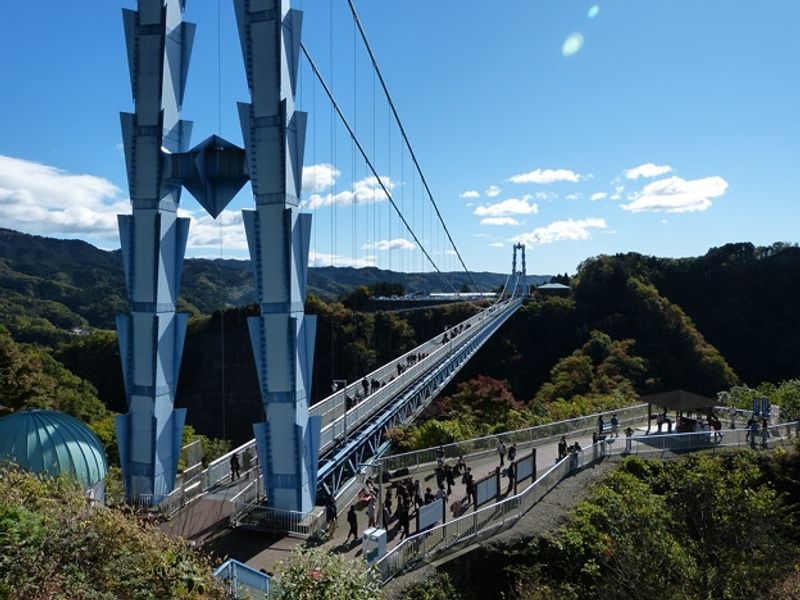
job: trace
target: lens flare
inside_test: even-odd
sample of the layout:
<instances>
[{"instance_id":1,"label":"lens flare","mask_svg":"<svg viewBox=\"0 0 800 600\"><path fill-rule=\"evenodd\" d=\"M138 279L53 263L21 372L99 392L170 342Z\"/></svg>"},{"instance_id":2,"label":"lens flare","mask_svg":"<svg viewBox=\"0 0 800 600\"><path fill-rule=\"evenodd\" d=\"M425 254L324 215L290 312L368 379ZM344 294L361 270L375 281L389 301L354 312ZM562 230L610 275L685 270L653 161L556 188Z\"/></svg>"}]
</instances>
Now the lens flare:
<instances>
[{"instance_id":1,"label":"lens flare","mask_svg":"<svg viewBox=\"0 0 800 600\"><path fill-rule=\"evenodd\" d=\"M599 14L600 10L600 9L599 5L594 5L589 8L587 15L590 19L594 18Z\"/></svg>"},{"instance_id":2,"label":"lens flare","mask_svg":"<svg viewBox=\"0 0 800 600\"><path fill-rule=\"evenodd\" d=\"M565 40L562 47L562 54L566 57L570 57L578 53L583 46L584 42L583 34L577 33L571 33Z\"/></svg>"}]
</instances>

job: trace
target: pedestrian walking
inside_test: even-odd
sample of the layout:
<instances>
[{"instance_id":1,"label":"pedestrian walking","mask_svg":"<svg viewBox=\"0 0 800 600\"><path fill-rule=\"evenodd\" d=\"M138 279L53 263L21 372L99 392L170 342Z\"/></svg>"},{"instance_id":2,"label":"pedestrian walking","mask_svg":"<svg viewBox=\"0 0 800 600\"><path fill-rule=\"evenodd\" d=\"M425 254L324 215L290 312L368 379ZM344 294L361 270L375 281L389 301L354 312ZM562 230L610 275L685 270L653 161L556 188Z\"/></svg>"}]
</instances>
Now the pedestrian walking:
<instances>
[{"instance_id":1,"label":"pedestrian walking","mask_svg":"<svg viewBox=\"0 0 800 600\"><path fill-rule=\"evenodd\" d=\"M443 463L445 455L445 451L444 447L441 445L435 450L435 457L439 466Z\"/></svg>"},{"instance_id":2,"label":"pedestrian walking","mask_svg":"<svg viewBox=\"0 0 800 600\"><path fill-rule=\"evenodd\" d=\"M383 508L382 514L382 518L381 527L387 531L391 520L391 499L387 498Z\"/></svg>"},{"instance_id":3,"label":"pedestrian walking","mask_svg":"<svg viewBox=\"0 0 800 600\"><path fill-rule=\"evenodd\" d=\"M368 527L376 527L376 501L375 496L372 496L368 502L367 507Z\"/></svg>"},{"instance_id":4,"label":"pedestrian walking","mask_svg":"<svg viewBox=\"0 0 800 600\"><path fill-rule=\"evenodd\" d=\"M401 540L406 538L409 534L410 524L409 507L405 497L401 502L398 508L398 522L401 532Z\"/></svg>"},{"instance_id":5,"label":"pedestrian walking","mask_svg":"<svg viewBox=\"0 0 800 600\"><path fill-rule=\"evenodd\" d=\"M759 435L759 428L757 420L753 417L749 422L749 427L747 437L749 437L750 445L752 449L756 448L757 439Z\"/></svg>"},{"instance_id":6,"label":"pedestrian walking","mask_svg":"<svg viewBox=\"0 0 800 600\"><path fill-rule=\"evenodd\" d=\"M230 458L231 482L235 479L240 479L240 465L239 458L237 453L233 453Z\"/></svg>"},{"instance_id":7,"label":"pedestrian walking","mask_svg":"<svg viewBox=\"0 0 800 600\"><path fill-rule=\"evenodd\" d=\"M456 475L463 473L466 469L466 463L464 457L463 459L463 455L459 455L456 465Z\"/></svg>"},{"instance_id":8,"label":"pedestrian walking","mask_svg":"<svg viewBox=\"0 0 800 600\"><path fill-rule=\"evenodd\" d=\"M611 432L615 440L618 436L618 433L619 421L616 414L613 414L611 420Z\"/></svg>"},{"instance_id":9,"label":"pedestrian walking","mask_svg":"<svg viewBox=\"0 0 800 600\"><path fill-rule=\"evenodd\" d=\"M571 465L571 469L573 470L577 469L579 462L578 454L582 451L580 444L576 441L570 448Z\"/></svg>"},{"instance_id":10,"label":"pedestrian walking","mask_svg":"<svg viewBox=\"0 0 800 600\"><path fill-rule=\"evenodd\" d=\"M761 449L768 449L768 441L770 434L768 427L768 423L766 419L762 419L761 436Z\"/></svg>"},{"instance_id":11,"label":"pedestrian walking","mask_svg":"<svg viewBox=\"0 0 800 600\"><path fill-rule=\"evenodd\" d=\"M504 461L506 453L506 447L503 441L501 439L498 443L497 450L500 460L500 467L504 466Z\"/></svg>"},{"instance_id":12,"label":"pedestrian walking","mask_svg":"<svg viewBox=\"0 0 800 600\"><path fill-rule=\"evenodd\" d=\"M568 444L564 436L562 435L558 443L558 461L562 460L567 454Z\"/></svg>"},{"instance_id":13,"label":"pedestrian walking","mask_svg":"<svg viewBox=\"0 0 800 600\"><path fill-rule=\"evenodd\" d=\"M517 450L516 444L512 444L508 451L508 457L509 463L513 463L514 462L516 458Z\"/></svg>"},{"instance_id":14,"label":"pedestrian walking","mask_svg":"<svg viewBox=\"0 0 800 600\"><path fill-rule=\"evenodd\" d=\"M347 515L347 520L349 525L349 529L348 534L344 543L348 543L351 535L353 536L353 542L357 541L358 537L358 521L356 513L355 505L351 505Z\"/></svg>"},{"instance_id":15,"label":"pedestrian walking","mask_svg":"<svg viewBox=\"0 0 800 600\"><path fill-rule=\"evenodd\" d=\"M632 438L634 431L629 425L624 431L626 436L625 445L625 453L631 453Z\"/></svg>"},{"instance_id":16,"label":"pedestrian walking","mask_svg":"<svg viewBox=\"0 0 800 600\"><path fill-rule=\"evenodd\" d=\"M448 497L452 492L452 489L455 485L455 477L453 468L449 465L445 465L445 474L447 485L447 493Z\"/></svg>"},{"instance_id":17,"label":"pedestrian walking","mask_svg":"<svg viewBox=\"0 0 800 600\"><path fill-rule=\"evenodd\" d=\"M603 433L604 428L605 424L602 415L599 415L597 420L598 434L598 435L602 435Z\"/></svg>"},{"instance_id":18,"label":"pedestrian walking","mask_svg":"<svg viewBox=\"0 0 800 600\"><path fill-rule=\"evenodd\" d=\"M326 505L326 514L327 530L330 537L332 538L335 532L338 522L338 512L335 497L331 494Z\"/></svg>"},{"instance_id":19,"label":"pedestrian walking","mask_svg":"<svg viewBox=\"0 0 800 600\"><path fill-rule=\"evenodd\" d=\"M475 499L474 492L474 482L473 477L471 473L471 469L468 467L462 478L462 482L465 486L466 492L466 498L468 503L472 503Z\"/></svg>"}]
</instances>

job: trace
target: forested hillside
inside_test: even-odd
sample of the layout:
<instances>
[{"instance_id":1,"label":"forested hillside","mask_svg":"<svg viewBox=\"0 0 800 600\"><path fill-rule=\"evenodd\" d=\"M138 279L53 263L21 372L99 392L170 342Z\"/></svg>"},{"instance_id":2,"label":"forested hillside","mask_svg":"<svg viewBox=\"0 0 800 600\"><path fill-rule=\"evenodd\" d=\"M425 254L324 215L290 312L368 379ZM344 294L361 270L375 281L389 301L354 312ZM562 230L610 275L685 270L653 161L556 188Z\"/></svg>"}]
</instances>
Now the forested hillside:
<instances>
[{"instance_id":1,"label":"forested hillside","mask_svg":"<svg viewBox=\"0 0 800 600\"><path fill-rule=\"evenodd\" d=\"M446 393L457 396L458 384L482 375L489 378L461 397L470 410L445 402L434 416L447 421L460 414L463 421L450 425L465 434L528 424L538 419L557 418L632 402L641 394L679 388L710 395L740 383L754 385L796 378L800 370L800 249L783 243L760 249L750 244L730 244L697 258L664 259L633 254L595 257L584 262L570 282L574 290L569 298L541 298L527 303L464 369ZM81 242L52 240L0 230L0 319L17 341L51 341L54 357L96 388L98 397L113 411L126 411L117 343L113 331L97 331L87 336L71 336L56 328L84 325L91 318L108 327L114 314L126 311L118 254L98 250ZM205 434L241 439L250 435L249 423L261 419L261 407L245 318L257 311L253 304L216 312L222 291L229 302L248 302L250 274L244 262L189 260L184 275L185 306L196 312L189 325L176 404L189 407L189 422ZM328 395L333 378L352 381L475 311L467 304L397 313L357 311L366 289L347 288L347 281L375 281L373 290L397 281L398 274L367 269L320 269L311 273L327 289L350 289L338 301L312 293L307 300L307 312L319 315L312 400ZM480 416L487 393L502 401L490 424ZM31 348L45 361L49 354ZM39 335L52 330L58 335Z\"/></svg>"},{"instance_id":2,"label":"forested hillside","mask_svg":"<svg viewBox=\"0 0 800 600\"><path fill-rule=\"evenodd\" d=\"M17 340L51 345L65 340L69 330L76 328L114 329L114 315L126 313L127 307L120 251L104 251L79 240L63 240L30 235L0 228L0 322L10 330ZM195 314L209 314L223 307L242 306L256 302L250 261L194 259L185 260L178 310ZM334 298L362 287L387 282L400 284L409 292L452 291L437 273L400 273L374 268L350 268L312 267L309 272L309 291L324 298ZM484 291L503 286L507 274L472 273L477 285ZM445 273L448 280L456 290L472 283L465 273ZM549 276L531 276L535 284L549 280Z\"/></svg>"},{"instance_id":3,"label":"forested hillside","mask_svg":"<svg viewBox=\"0 0 800 600\"><path fill-rule=\"evenodd\" d=\"M510 381L516 397L529 400L548 377L553 364L586 343L591 330L600 330L616 340L634 339L633 351L647 361L646 390L684 388L709 395L739 380L752 386L764 381L778 381L795 377L800 373L800 248L784 244L758 248L746 242L712 249L702 258L667 259L631 254L595 257L582 263L573 281L573 297L527 305L468 367L470 374L483 374Z\"/></svg>"}]
</instances>

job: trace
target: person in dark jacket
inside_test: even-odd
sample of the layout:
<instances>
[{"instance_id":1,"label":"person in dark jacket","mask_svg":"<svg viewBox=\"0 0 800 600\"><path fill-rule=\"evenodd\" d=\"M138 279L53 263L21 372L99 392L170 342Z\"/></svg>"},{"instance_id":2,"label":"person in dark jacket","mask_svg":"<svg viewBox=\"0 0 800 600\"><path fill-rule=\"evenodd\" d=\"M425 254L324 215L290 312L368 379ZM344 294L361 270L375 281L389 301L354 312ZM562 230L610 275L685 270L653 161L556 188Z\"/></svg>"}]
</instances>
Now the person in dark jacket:
<instances>
[{"instance_id":1,"label":"person in dark jacket","mask_svg":"<svg viewBox=\"0 0 800 600\"><path fill-rule=\"evenodd\" d=\"M347 519L349 524L349 529L347 537L344 543L348 543L351 535L353 536L353 540L354 542L358 540L358 522L356 512L355 505L351 505L347 515Z\"/></svg>"}]
</instances>

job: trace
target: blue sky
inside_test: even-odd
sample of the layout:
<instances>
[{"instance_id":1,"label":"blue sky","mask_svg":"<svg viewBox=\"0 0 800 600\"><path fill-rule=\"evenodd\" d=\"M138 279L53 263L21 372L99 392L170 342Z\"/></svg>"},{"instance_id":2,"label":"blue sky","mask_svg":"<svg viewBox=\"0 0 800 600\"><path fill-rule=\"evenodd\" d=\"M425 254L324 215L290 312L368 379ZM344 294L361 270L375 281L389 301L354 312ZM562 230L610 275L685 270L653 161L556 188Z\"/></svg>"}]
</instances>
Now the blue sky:
<instances>
[{"instance_id":1,"label":"blue sky","mask_svg":"<svg viewBox=\"0 0 800 600\"><path fill-rule=\"evenodd\" d=\"M797 241L800 224L800 82L798 78L800 1L792 0L611 0L597 3L575 0L401 0L358 0L356 4L437 203L470 270L507 271L514 240L526 242L529 273L574 272L581 260L598 254L633 251L662 256L691 256L730 241ZM104 248L118 247L114 215L129 206L118 113L132 110L120 8L136 6L132 1L102 0L24 2L12 0L4 5L0 34L0 225L32 233L85 239ZM314 212L313 263L370 265L428 271L415 242L402 229L339 125L332 126L329 106L304 65L298 95L298 107L311 112L306 150L306 209ZM373 79L362 46L356 43L345 0L299 0L293 5L305 11L304 40L361 138L422 241L443 269L458 267L426 203L379 90L373 95ZM194 121L193 145L215 132L241 145L235 102L248 100L231 1L188 0L186 19L199 24L182 117ZM243 191L215 224L184 191L181 213L193 218L189 256L247 257L239 210L253 205L248 191ZM222 80L218 82L218 47L221 51Z\"/></svg>"}]
</instances>

